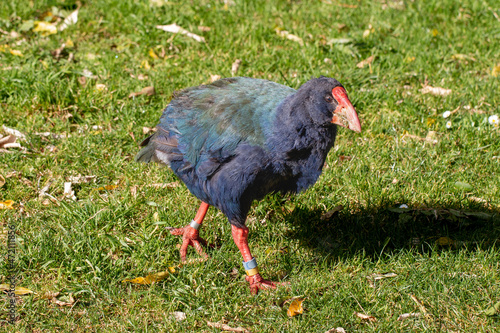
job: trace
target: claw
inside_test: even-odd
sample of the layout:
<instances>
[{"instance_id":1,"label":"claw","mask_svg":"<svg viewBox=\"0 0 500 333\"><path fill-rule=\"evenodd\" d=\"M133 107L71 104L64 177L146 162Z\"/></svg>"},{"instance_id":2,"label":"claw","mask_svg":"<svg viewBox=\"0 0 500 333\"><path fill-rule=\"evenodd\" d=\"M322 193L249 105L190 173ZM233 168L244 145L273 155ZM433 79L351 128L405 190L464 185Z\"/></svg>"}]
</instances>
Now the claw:
<instances>
[{"instance_id":1,"label":"claw","mask_svg":"<svg viewBox=\"0 0 500 333\"><path fill-rule=\"evenodd\" d=\"M188 225L188 226L181 228L169 228L171 234L179 236L182 235L183 241L180 250L181 261L184 262L186 261L187 248L191 245L195 248L199 255L208 260L208 255L203 251L202 245L206 246L207 242L203 238L199 237L199 232L195 229Z\"/></svg>"},{"instance_id":2,"label":"claw","mask_svg":"<svg viewBox=\"0 0 500 333\"><path fill-rule=\"evenodd\" d=\"M264 280L259 273L255 275L251 276L246 276L245 278L250 284L250 288L251 294L255 295L258 294L259 290L263 290L276 289L278 285L279 286L284 286L290 284L288 283L283 283Z\"/></svg>"}]
</instances>

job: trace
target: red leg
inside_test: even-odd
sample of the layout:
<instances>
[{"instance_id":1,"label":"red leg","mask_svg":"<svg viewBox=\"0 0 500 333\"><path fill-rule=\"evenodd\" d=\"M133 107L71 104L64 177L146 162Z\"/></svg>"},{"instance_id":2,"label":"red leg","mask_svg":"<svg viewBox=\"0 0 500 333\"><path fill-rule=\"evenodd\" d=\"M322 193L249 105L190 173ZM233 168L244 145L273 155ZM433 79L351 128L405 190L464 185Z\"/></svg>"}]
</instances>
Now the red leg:
<instances>
[{"instance_id":1,"label":"red leg","mask_svg":"<svg viewBox=\"0 0 500 333\"><path fill-rule=\"evenodd\" d=\"M201 245L206 245L206 241L199 237L199 231L190 225L194 223L200 225L201 225L210 205L208 203L202 202L194 219L192 223L182 228L171 229L170 231L172 235L182 235L183 241L180 250L181 261L185 263L186 259L187 249L189 245L193 246L201 256L207 259L208 255L204 251Z\"/></svg>"},{"instance_id":2,"label":"red leg","mask_svg":"<svg viewBox=\"0 0 500 333\"><path fill-rule=\"evenodd\" d=\"M241 228L232 225L232 235L235 243L239 249L242 255L245 262L249 262L253 259L248 244L248 232L249 232L247 227ZM252 294L257 294L260 289L275 289L277 285L281 285L281 283L271 282L273 281L264 280L258 272L257 268L247 271L246 279L250 284L250 289Z\"/></svg>"}]
</instances>

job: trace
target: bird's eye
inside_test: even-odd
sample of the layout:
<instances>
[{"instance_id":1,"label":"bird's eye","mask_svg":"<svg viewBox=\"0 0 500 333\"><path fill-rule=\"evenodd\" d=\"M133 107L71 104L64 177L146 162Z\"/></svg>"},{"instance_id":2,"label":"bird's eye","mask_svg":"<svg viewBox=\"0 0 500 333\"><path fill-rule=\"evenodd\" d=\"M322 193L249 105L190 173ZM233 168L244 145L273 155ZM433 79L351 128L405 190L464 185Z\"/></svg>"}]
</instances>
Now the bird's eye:
<instances>
[{"instance_id":1,"label":"bird's eye","mask_svg":"<svg viewBox=\"0 0 500 333\"><path fill-rule=\"evenodd\" d=\"M330 95L326 95L325 98L326 102L331 103L333 102L333 97Z\"/></svg>"}]
</instances>

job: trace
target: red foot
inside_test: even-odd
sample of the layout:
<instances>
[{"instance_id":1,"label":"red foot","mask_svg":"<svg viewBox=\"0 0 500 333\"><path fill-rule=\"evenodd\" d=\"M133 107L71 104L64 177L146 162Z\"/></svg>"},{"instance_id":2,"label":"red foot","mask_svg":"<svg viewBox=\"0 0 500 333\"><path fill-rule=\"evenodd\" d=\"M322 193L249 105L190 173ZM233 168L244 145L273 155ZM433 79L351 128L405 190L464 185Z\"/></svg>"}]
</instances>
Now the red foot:
<instances>
[{"instance_id":1,"label":"red foot","mask_svg":"<svg viewBox=\"0 0 500 333\"><path fill-rule=\"evenodd\" d=\"M182 235L183 241L180 250L181 261L184 262L186 261L186 255L188 246L190 245L194 247L200 255L206 259L208 259L208 255L204 251L201 245L207 246L207 244L205 240L199 237L199 231L195 229L188 225L188 226L182 228L170 229L170 233L173 235Z\"/></svg>"},{"instance_id":2,"label":"red foot","mask_svg":"<svg viewBox=\"0 0 500 333\"><path fill-rule=\"evenodd\" d=\"M250 277L246 275L245 279L250 283L250 289L251 293L255 295L258 294L259 290L263 290L276 289L276 287L282 285L287 285L284 283L274 282L266 280L263 279L260 274L257 274Z\"/></svg>"}]
</instances>

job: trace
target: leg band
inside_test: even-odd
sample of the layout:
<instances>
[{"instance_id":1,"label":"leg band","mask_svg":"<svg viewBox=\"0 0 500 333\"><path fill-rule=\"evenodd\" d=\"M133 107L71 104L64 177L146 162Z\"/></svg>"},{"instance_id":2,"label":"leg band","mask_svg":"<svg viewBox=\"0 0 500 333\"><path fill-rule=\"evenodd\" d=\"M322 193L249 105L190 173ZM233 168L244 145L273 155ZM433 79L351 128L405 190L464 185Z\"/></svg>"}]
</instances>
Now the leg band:
<instances>
[{"instance_id":1,"label":"leg band","mask_svg":"<svg viewBox=\"0 0 500 333\"><path fill-rule=\"evenodd\" d=\"M259 273L257 266L257 263L255 258L252 258L252 260L245 262L243 262L243 265L247 275L250 276L251 276L255 275Z\"/></svg>"},{"instance_id":2,"label":"leg band","mask_svg":"<svg viewBox=\"0 0 500 333\"><path fill-rule=\"evenodd\" d=\"M194 220L192 220L190 224L190 226L196 230L198 230L201 226L202 225L198 223Z\"/></svg>"}]
</instances>

